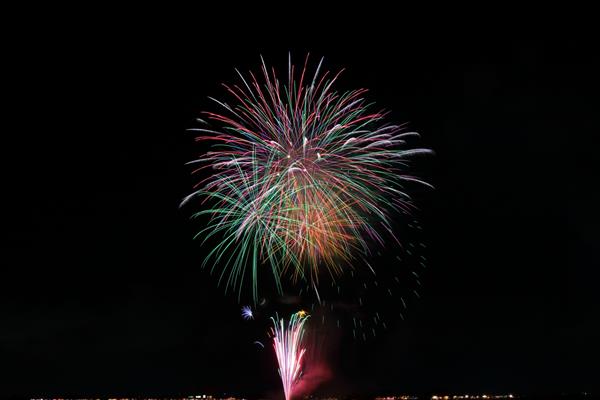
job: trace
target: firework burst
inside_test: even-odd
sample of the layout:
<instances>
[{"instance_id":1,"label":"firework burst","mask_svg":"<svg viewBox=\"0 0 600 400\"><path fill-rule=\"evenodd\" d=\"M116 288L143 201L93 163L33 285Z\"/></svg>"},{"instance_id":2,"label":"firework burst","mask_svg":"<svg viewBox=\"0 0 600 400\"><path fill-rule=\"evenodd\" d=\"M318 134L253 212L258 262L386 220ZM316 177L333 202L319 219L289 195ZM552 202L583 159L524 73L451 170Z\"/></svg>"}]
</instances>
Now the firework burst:
<instances>
[{"instance_id":1,"label":"firework burst","mask_svg":"<svg viewBox=\"0 0 600 400\"><path fill-rule=\"evenodd\" d=\"M247 306L243 306L241 310L241 314L243 319L246 320L250 320L254 319L254 315L252 310L251 307Z\"/></svg>"},{"instance_id":2,"label":"firework burst","mask_svg":"<svg viewBox=\"0 0 600 400\"><path fill-rule=\"evenodd\" d=\"M224 86L233 99L232 105L212 99L226 111L222 114L210 112L204 113L213 125L192 130L199 132L198 141L210 141L213 145L212 150L191 163L200 164L194 173L210 168L212 173L196 185L195 191L184 199L184 203L196 196L203 198L203 209L193 216L209 215L209 223L197 234L205 241L215 236L219 241L204 261L213 260L213 268L219 265L226 288L235 287L241 290L245 275L251 279L255 303L258 296L259 271L262 265L269 265L277 288L281 293L283 278L287 276L291 282L307 282L317 293L320 272L325 271L334 278L350 266L356 255L367 256L370 243L384 244L384 236L394 238L390 217L396 211L407 211L412 207L405 186L407 182L425 183L408 173L408 160L416 154L429 153L427 149L408 147L407 140L419 134L404 131L401 125L388 124L384 120L386 113L371 111L372 105L365 100L366 88L338 93L332 88L340 74L321 73L322 59L311 78L307 74L307 58L299 74L289 60L286 83L280 81L274 69L269 70L263 60L260 80L251 71L247 77L238 72L241 83Z\"/></svg>"},{"instance_id":3,"label":"firework burst","mask_svg":"<svg viewBox=\"0 0 600 400\"><path fill-rule=\"evenodd\" d=\"M274 325L272 330L273 338L273 344L279 366L278 370L282 381L286 400L290 400L292 395L294 386L301 374L302 360L306 351L302 344L304 333L304 325L309 315L299 313L295 313L290 318L289 322L286 324L284 319L272 319Z\"/></svg>"}]
</instances>

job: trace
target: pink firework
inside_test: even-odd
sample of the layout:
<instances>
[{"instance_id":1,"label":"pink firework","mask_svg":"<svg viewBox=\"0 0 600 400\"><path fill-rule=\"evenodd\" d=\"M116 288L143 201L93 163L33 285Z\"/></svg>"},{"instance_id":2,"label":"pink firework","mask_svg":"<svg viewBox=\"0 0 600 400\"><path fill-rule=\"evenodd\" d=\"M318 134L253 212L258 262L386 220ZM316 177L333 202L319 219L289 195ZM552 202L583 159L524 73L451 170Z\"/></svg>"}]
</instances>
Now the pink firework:
<instances>
[{"instance_id":1,"label":"pink firework","mask_svg":"<svg viewBox=\"0 0 600 400\"><path fill-rule=\"evenodd\" d=\"M293 392L294 386L298 380L302 373L302 360L306 350L302 345L304 333L304 324L308 316L304 313L296 313L291 316L289 321L286 326L284 319L273 319L274 326L272 330L273 334L273 343L279 366L278 371L280 375L284 389L285 399L290 400Z\"/></svg>"}]
</instances>

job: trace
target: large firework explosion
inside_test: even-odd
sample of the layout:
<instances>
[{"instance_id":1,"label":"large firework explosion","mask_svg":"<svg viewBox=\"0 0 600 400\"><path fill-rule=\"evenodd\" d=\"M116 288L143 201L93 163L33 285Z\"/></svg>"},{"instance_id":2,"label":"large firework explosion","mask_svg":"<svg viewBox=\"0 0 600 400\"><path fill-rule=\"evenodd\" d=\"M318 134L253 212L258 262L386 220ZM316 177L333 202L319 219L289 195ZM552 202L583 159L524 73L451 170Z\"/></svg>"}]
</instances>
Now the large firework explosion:
<instances>
[{"instance_id":1,"label":"large firework explosion","mask_svg":"<svg viewBox=\"0 0 600 400\"><path fill-rule=\"evenodd\" d=\"M259 271L266 265L270 267L277 290L282 291L285 276L293 283L308 284L318 296L319 277L324 272L335 279L356 260L368 257L372 243L383 245L385 237L398 241L391 227L391 215L411 209L410 197L405 188L406 181L425 183L408 172L408 160L416 154L429 153L427 149L409 147L406 140L419 135L414 132L406 132L401 125L387 124L384 119L387 113L374 111L365 98L366 88L338 93L332 88L340 74L321 73L322 59L311 78L307 74L308 56L299 74L289 60L286 83L280 81L274 69L269 70L263 61L260 79L251 72L246 77L238 72L240 84L223 85L233 98L233 105L214 99L224 110L224 114L204 112L211 125L193 130L201 133L197 140L213 143L212 150L191 163L201 164L194 172L211 169L209 176L200 181L184 202L195 196L203 197L203 209L193 216L209 215L209 223L197 234L205 241L215 237L219 240L204 261L212 260L227 288L236 287L240 292L245 278L250 276L254 301L258 298Z\"/></svg>"}]
</instances>

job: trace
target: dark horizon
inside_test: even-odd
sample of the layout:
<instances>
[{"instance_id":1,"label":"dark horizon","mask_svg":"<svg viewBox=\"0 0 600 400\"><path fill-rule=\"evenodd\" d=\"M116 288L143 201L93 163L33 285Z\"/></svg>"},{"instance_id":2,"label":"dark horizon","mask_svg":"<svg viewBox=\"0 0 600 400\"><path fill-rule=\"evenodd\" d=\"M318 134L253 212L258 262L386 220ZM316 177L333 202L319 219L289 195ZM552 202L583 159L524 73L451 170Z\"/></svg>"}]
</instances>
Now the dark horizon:
<instances>
[{"instance_id":1,"label":"dark horizon","mask_svg":"<svg viewBox=\"0 0 600 400\"><path fill-rule=\"evenodd\" d=\"M522 395L517 393L467 393L430 392L426 393L403 393L380 395L373 395L369 396L365 395L358 396L350 394L340 396L334 394L330 394L319 396L306 396L298 397L298 399L311 400L414 400L461 400L465 399L478 400L522 399L527 400L563 400L592 399L598 397L593 393L586 392L570 393L546 393L542 392L537 394ZM157 400L164 399L187 399L191 400L196 399L220 400L224 399L243 400L265 400L270 398L258 396L259 397L246 396L230 393L223 393L222 395L200 394L196 394L152 396L148 397L131 395L127 396L89 396L86 398L95 399L153 399ZM61 396L60 399L85 399L85 396ZM41 400L51 397L34 396L33 399ZM15 399L26 398L23 396L17 396L13 395L8 398Z\"/></svg>"},{"instance_id":2,"label":"dark horizon","mask_svg":"<svg viewBox=\"0 0 600 400\"><path fill-rule=\"evenodd\" d=\"M269 29L238 30L234 41L203 25L182 27L182 22L159 32L127 20L108 24L99 21L31 31L26 45L17 46L14 104L23 105L7 143L6 236L2 242L3 289L0 293L0 358L2 362L0 396L157 396L176 393L241 393L252 398L276 398L281 391L273 355L252 345L265 326L249 325L240 318L238 298L217 287L215 277L199 267L208 251L191 238L198 227L190 220L191 210L178 206L195 181L186 165L201 150L188 131L203 110L215 110L206 97L227 98L219 83L236 81L235 69L257 71L261 57L281 70L286 64L289 51L299 65L309 51L313 62L323 56L328 70L346 69L336 86L341 89L369 88L367 97L391 112L389 119L422 133L421 144L434 150L436 155L419 161L419 174L435 186L434 191L420 190L416 196L428 261L418 298L412 299L404 316L366 344L352 339L347 332L331 333L327 364L333 375L315 393L355 393L359 396L401 393L505 393L526 394L600 392L596 375L600 332L596 230L588 210L596 207L597 193L576 199L573 194L591 168L593 145L566 149L574 121L570 114L591 112L595 55L582 52L578 41L510 39L502 35L425 34L368 21L368 32L346 32L342 39L333 26L319 32L276 35ZM391 264L395 248L385 248L377 262Z\"/></svg>"}]
</instances>

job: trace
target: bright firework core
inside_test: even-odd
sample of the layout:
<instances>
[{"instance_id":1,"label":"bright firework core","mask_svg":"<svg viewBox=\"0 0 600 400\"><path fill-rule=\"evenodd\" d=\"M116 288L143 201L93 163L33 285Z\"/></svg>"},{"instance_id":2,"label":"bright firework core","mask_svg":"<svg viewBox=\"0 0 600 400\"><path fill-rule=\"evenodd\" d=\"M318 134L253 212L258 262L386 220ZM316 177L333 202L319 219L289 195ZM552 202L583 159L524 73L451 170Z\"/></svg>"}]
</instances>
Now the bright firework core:
<instances>
[{"instance_id":1,"label":"bright firework core","mask_svg":"<svg viewBox=\"0 0 600 400\"><path fill-rule=\"evenodd\" d=\"M294 386L302 372L302 360L306 350L302 344L304 333L304 325L308 317L306 313L302 314L299 312L292 315L287 325L284 319L273 319L274 326L272 330L273 334L273 343L279 366L278 370L282 381L285 397L286 400L290 400L293 393Z\"/></svg>"},{"instance_id":2,"label":"bright firework core","mask_svg":"<svg viewBox=\"0 0 600 400\"><path fill-rule=\"evenodd\" d=\"M287 83L281 84L277 74L263 63L261 81L251 72L249 78L238 72L242 82L233 86L223 85L235 100L232 106L220 101L214 100L227 111L225 115L209 112L204 113L218 126L193 130L203 133L197 140L214 142L212 150L193 162L203 164L196 171L210 168L215 172L198 184L198 189L186 198L184 203L196 195L202 196L211 205L194 215L208 215L211 221L197 234L205 239L218 235L223 237L205 260L211 259L222 268L219 279L224 279L227 286L241 289L244 277L251 277L254 301L258 298L258 277L261 264L269 264L279 292L283 291L283 278L290 275L292 283L307 283L317 291L320 272L324 269L332 276L338 275L359 255L368 256L370 242L384 244L384 236L393 238L390 215L397 211L408 211L412 206L404 184L409 181L424 183L407 172L409 157L430 150L407 147L407 140L419 135L414 132L404 132L401 126L384 123L384 112L373 112L364 97L366 88L340 93L331 89L339 74L332 76L328 71L320 74L322 59L312 77L308 78L306 62L297 79L294 66L289 63Z\"/></svg>"}]
</instances>

